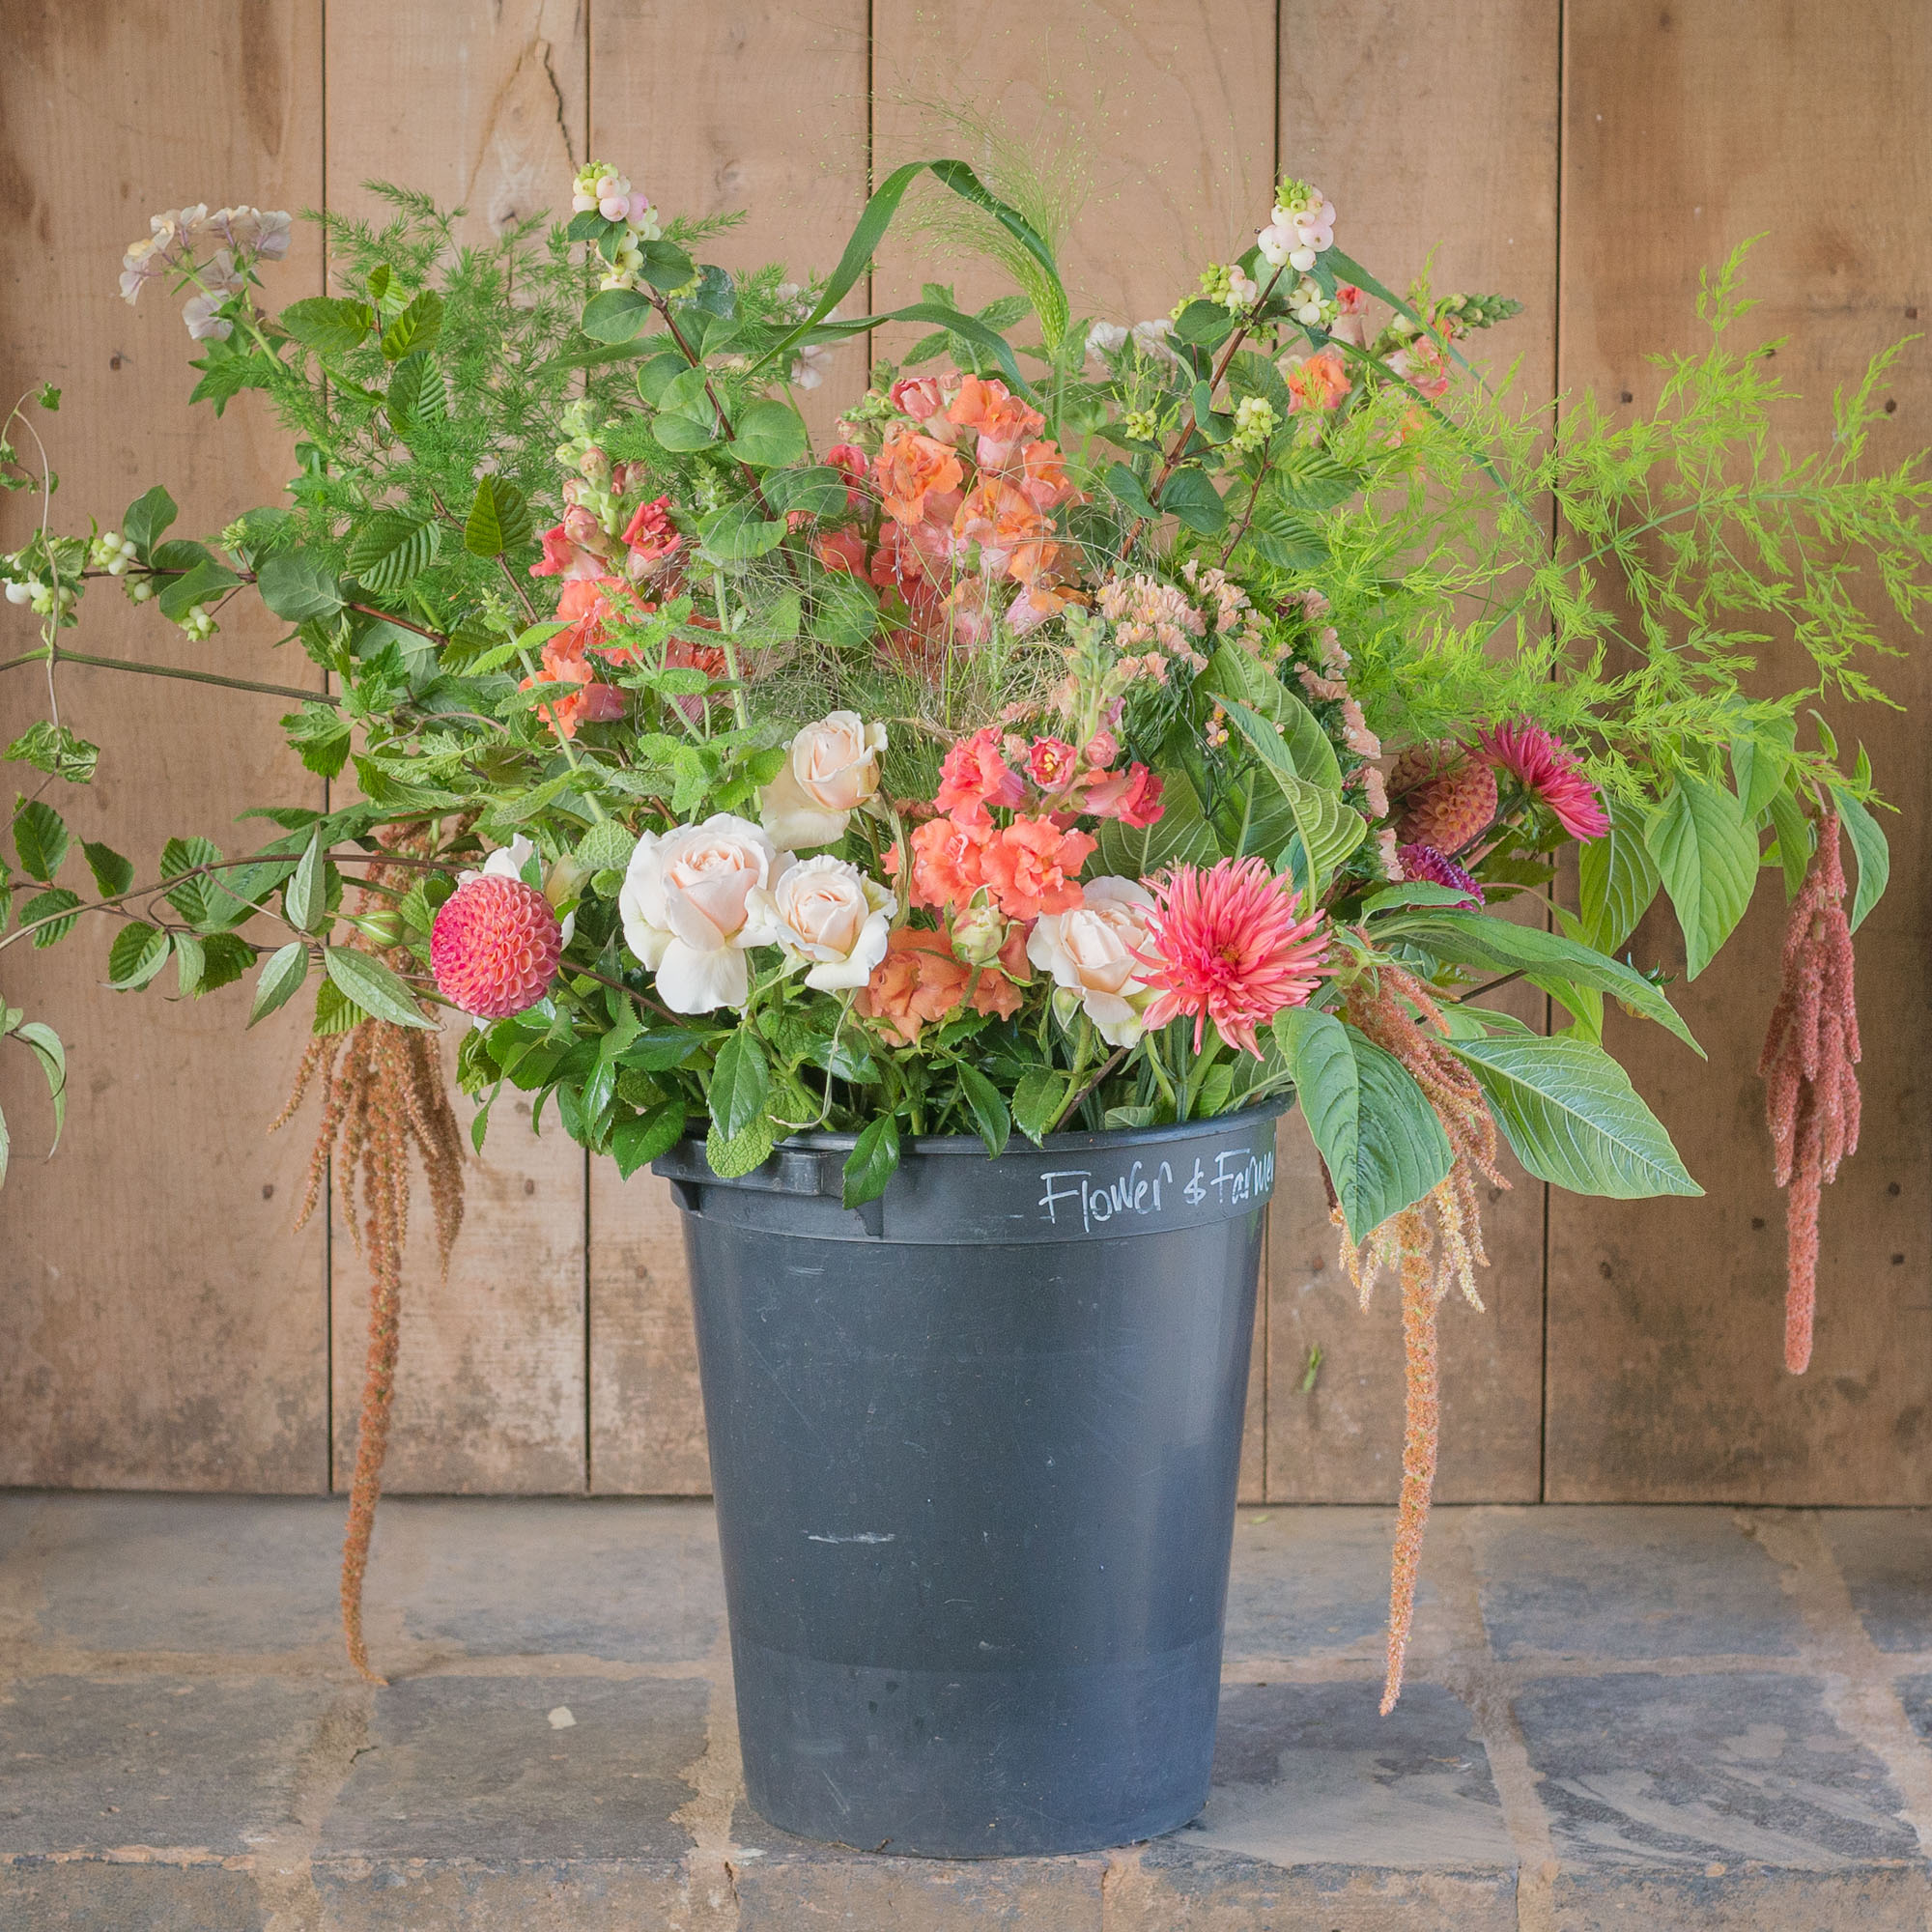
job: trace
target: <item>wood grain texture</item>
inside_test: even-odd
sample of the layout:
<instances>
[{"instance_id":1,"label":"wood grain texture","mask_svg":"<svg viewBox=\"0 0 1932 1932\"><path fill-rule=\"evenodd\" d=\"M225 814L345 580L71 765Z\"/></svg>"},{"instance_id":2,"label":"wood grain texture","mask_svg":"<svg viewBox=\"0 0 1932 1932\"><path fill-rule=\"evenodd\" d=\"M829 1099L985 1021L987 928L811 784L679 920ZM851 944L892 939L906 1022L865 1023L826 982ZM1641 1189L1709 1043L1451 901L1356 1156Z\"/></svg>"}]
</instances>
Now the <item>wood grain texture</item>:
<instances>
[{"instance_id":1,"label":"wood grain texture","mask_svg":"<svg viewBox=\"0 0 1932 1932\"><path fill-rule=\"evenodd\" d=\"M1450 11L1408 0L1378 0L1344 11L1281 0L1280 148L1282 171L1316 181L1338 208L1337 244L1397 290L1429 267L1435 289L1511 293L1524 303L1524 314L1471 349L1497 373L1517 362L1516 393L1532 406L1552 395L1557 259L1557 8L1547 0L1504 0ZM1272 1500L1391 1500L1399 1488L1403 1425L1403 1358L1398 1299L1385 1283L1364 1315L1339 1267L1316 1159L1303 1123L1285 1122L1273 1236L1267 1496ZM1492 1266L1481 1279L1486 1314L1456 1302L1441 1309L1443 1424L1437 1494L1443 1501L1537 1499L1540 1482L1545 1187L1506 1161L1514 1187L1484 1205ZM1543 1001L1496 1003L1541 1027ZM1304 1390L1313 1349L1322 1350L1312 1387Z\"/></svg>"},{"instance_id":2,"label":"wood grain texture","mask_svg":"<svg viewBox=\"0 0 1932 1932\"><path fill-rule=\"evenodd\" d=\"M636 0L603 0L593 14L591 122L596 149L645 186L667 215L709 216L745 208L749 220L702 246L702 257L740 270L781 259L799 278L834 266L866 200L867 9L864 0L822 0L808 9L756 0L695 7ZM601 1493L703 1494L710 1485L682 1236L667 1184L644 1172L625 1182L611 1161L598 1160L590 1176L590 1486ZM821 387L802 398L809 425L821 447L839 407L864 392L867 373L863 339L834 352Z\"/></svg>"},{"instance_id":3,"label":"wood grain texture","mask_svg":"<svg viewBox=\"0 0 1932 1932\"><path fill-rule=\"evenodd\" d=\"M318 1492L327 1485L325 1264L320 1227L290 1238L305 1151L293 1136L265 1139L302 1043L300 1015L279 1017L241 1045L246 987L175 1003L172 971L143 996L107 992L105 922L43 954L17 946L0 956L0 983L12 1001L54 1024L71 1049L70 1124L57 1159L40 1164L51 1123L38 1071L17 1046L0 1047L0 1100L15 1129L14 1158L0 1211L0 1483ZM277 489L290 458L259 397L242 397L219 428L206 408L188 412L190 344L166 288L151 288L131 312L115 291L121 252L165 205L241 202L297 210L320 200L320 6L197 0L88 9L9 0L0 10L0 174L10 217L0 235L0 409L44 379L64 389L62 413L40 421L64 484L54 500L58 527L117 523L131 497L163 479L183 507L176 534L209 534ZM236 811L260 802L320 804L320 787L282 748L278 700L71 666L58 674L62 719L103 749L94 785L44 787L77 837L108 840L152 879L162 838L200 834L237 851ZM297 684L314 675L299 654L271 652L275 622L244 609L223 613L220 636L200 646L104 584L87 598L74 648ZM24 669L0 678L0 743L46 713L43 673ZM266 271L276 298L289 300L320 288L317 238L298 228L289 259ZM40 500L9 496L0 508L0 546L14 548L38 519ZM36 645L39 620L0 605L0 659ZM188 99L223 101L221 114L182 113ZM38 776L8 766L9 791Z\"/></svg>"},{"instance_id":4,"label":"wood grain texture","mask_svg":"<svg viewBox=\"0 0 1932 1932\"><path fill-rule=\"evenodd\" d=\"M1710 1056L1708 1064L1615 1016L1612 1041L1708 1190L1707 1199L1621 1205L1551 1196L1548 1491L1552 1499L1923 1503L1932 1493L1932 1294L1927 1292L1927 882L1922 856L1932 788L1918 714L1932 691L1921 656L1889 667L1884 679L1909 711L1833 712L1841 745L1864 739L1897 817L1891 892L1858 935L1864 1144L1824 1196L1817 1344L1808 1375L1792 1378L1781 1368L1784 1198L1772 1186L1756 1061L1776 984L1783 905L1772 874L1731 945L1695 983L1671 990ZM1770 231L1751 258L1747 287L1764 304L1739 327L1747 342L1786 336L1774 367L1804 400L1779 426L1794 440L1829 436L1831 391L1932 310L1932 249L1924 223L1932 162L1918 132L1932 79L1932 15L1879 0L1668 3L1588 0L1569 8L1562 384L1651 402L1660 380L1646 354L1697 347L1696 278L1747 236ZM1926 443L1932 424L1932 354L1911 349L1887 390L1896 410L1872 440L1871 462L1891 465ZM1666 909L1638 928L1634 957L1682 975L1682 942ZM1769 654L1781 684L1801 674L1789 647Z\"/></svg>"},{"instance_id":5,"label":"wood grain texture","mask_svg":"<svg viewBox=\"0 0 1932 1932\"><path fill-rule=\"evenodd\" d=\"M412 1195L394 1427L384 1482L392 1491L543 1492L582 1489L585 1458L585 1157L555 1123L533 1139L526 1097L497 1108L483 1156L469 1169L466 1220L447 1279L439 1279L421 1177ZM365 216L383 207L361 185L371 178L395 180L469 212L457 237L482 242L521 217L568 204L571 173L586 153L585 9L576 0L442 0L434 8L400 8L374 0L331 0L327 13L329 206ZM336 1481L348 1484L366 1348L368 1280L337 1211L331 1282ZM446 1022L445 1059L453 1068L458 1018Z\"/></svg>"}]
</instances>

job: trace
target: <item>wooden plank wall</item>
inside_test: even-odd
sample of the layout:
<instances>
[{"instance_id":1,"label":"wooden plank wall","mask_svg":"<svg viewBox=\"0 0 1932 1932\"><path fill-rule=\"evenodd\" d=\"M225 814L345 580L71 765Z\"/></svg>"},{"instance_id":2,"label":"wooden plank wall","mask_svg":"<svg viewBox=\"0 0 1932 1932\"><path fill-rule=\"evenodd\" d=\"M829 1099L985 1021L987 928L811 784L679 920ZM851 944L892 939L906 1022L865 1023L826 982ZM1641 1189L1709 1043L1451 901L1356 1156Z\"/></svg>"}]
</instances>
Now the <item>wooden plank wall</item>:
<instances>
[{"instance_id":1,"label":"wooden plank wall","mask_svg":"<svg viewBox=\"0 0 1932 1932\"><path fill-rule=\"evenodd\" d=\"M753 211L721 255L828 268L863 202L868 172L971 140L933 107L957 99L1013 135L1081 152L1093 189L1065 256L1083 308L1126 321L1165 311L1201 258L1224 255L1257 225L1275 168L1315 177L1340 205L1345 246L1396 282L1432 264L1436 285L1512 291L1528 308L1497 345L1529 400L1589 384L1611 399L1654 394L1649 351L1693 346L1696 274L1747 234L1770 230L1751 270L1807 435L1829 425L1829 391L1932 301L1923 145L1871 134L1911 128L1932 82L1932 28L1917 0L1373 0L1343 10L1293 0L134 0L106 11L0 0L1 379L7 400L43 377L62 384L62 504L112 513L158 475L204 531L271 490L289 459L245 397L221 432L185 412L181 324L155 292L131 314L112 293L119 252L153 209L198 199L365 210L369 177L402 179L468 208L471 234L556 201L587 151L619 159L669 208ZM1754 1062L1779 938L1769 895L1727 958L1684 996L1711 1060L1633 1035L1630 1063L1710 1190L1703 1202L1612 1205L1551 1198L1525 1178L1492 1205L1489 1314L1445 1319L1445 1498L1932 1501L1928 1117L1917 1024L1927 1007L1926 777L1909 713L1857 722L1899 805L1892 894L1861 935L1867 1146L1829 1196L1819 1356L1803 1382L1780 1370L1781 1200L1769 1186ZM317 1492L348 1470L360 1376L364 1277L339 1225L290 1237L308 1125L263 1139L300 1042L293 1017L241 1041L238 990L200 1006L109 996L75 950L5 962L5 982L74 1041L74 1109L56 1162L20 1158L0 1202L0 1483ZM396 1490L696 1493L707 1484L681 1253L665 1191L501 1122L472 1178L465 1239L446 1284L417 1256L409 1278L391 1484ZM1393 1495L1400 1452L1400 1352L1393 1306L1358 1315L1339 1277L1301 1127L1289 1122L1259 1329L1242 1489L1251 1499L1374 1500ZM100 781L59 802L90 836L121 836L166 791L170 830L223 838L242 803L316 791L278 746L272 698L212 702L187 688L74 668L62 673L63 713L105 748ZM1904 361L1876 454L1892 461L1926 440L1932 350ZM96 597L87 636L106 652L165 657L169 634ZM224 667L286 682L307 673L242 621L219 639ZM0 1055L0 1097L28 1144L46 1121L16 1056ZM274 273L278 301L326 285L310 238ZM872 278L878 304L915 292L916 252L895 244ZM865 377L854 344L810 408L821 428ZM0 679L0 731L40 714L32 672ZM1639 933L1638 953L1682 968L1667 917ZM0 606L0 659L27 635L23 612ZM996 292L971 264L946 265L967 296ZM1895 688L1916 704L1927 675L1908 661Z\"/></svg>"}]
</instances>

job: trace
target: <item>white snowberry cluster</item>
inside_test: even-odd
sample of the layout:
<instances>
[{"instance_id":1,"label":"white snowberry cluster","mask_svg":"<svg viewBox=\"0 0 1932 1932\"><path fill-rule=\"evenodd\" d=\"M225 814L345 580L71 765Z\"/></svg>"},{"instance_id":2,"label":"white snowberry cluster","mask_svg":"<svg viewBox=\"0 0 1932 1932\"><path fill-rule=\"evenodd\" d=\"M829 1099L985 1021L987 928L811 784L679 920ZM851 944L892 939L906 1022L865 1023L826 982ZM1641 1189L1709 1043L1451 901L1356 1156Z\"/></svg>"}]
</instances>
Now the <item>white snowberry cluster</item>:
<instances>
[{"instance_id":1,"label":"white snowberry cluster","mask_svg":"<svg viewBox=\"0 0 1932 1932\"><path fill-rule=\"evenodd\" d=\"M1278 425L1277 412L1265 398L1248 395L1237 402L1234 430L1230 440L1232 447L1243 453L1253 453L1264 448Z\"/></svg>"},{"instance_id":2,"label":"white snowberry cluster","mask_svg":"<svg viewBox=\"0 0 1932 1932\"><path fill-rule=\"evenodd\" d=\"M95 537L90 547L90 563L115 577L122 577L136 558L137 553L133 541L113 530L106 530Z\"/></svg>"},{"instance_id":3,"label":"white snowberry cluster","mask_svg":"<svg viewBox=\"0 0 1932 1932\"><path fill-rule=\"evenodd\" d=\"M580 213L595 211L608 221L625 223L627 232L619 238L599 287L606 289L635 287L642 265L642 243L659 239L662 233L657 210L644 193L634 189L628 178L607 163L592 161L580 170L574 181L573 211Z\"/></svg>"},{"instance_id":4,"label":"white snowberry cluster","mask_svg":"<svg viewBox=\"0 0 1932 1932\"><path fill-rule=\"evenodd\" d=\"M215 634L217 627L210 611L205 605L197 604L190 608L179 621L180 627L192 641L203 641Z\"/></svg>"},{"instance_id":5,"label":"white snowberry cluster","mask_svg":"<svg viewBox=\"0 0 1932 1932\"><path fill-rule=\"evenodd\" d=\"M1314 268L1318 255L1332 246L1336 210L1320 189L1296 179L1282 183L1271 214L1271 223L1257 235L1257 245L1264 258L1277 270L1285 265L1303 274Z\"/></svg>"}]
</instances>

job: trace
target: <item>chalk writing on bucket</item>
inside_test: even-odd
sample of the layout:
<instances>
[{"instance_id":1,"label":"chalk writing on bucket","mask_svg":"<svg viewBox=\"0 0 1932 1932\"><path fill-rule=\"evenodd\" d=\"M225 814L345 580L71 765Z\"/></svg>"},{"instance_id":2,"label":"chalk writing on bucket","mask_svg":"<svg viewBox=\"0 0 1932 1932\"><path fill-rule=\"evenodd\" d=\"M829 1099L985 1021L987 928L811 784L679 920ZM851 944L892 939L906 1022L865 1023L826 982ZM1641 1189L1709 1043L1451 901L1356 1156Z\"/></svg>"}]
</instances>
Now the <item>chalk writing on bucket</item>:
<instances>
[{"instance_id":1,"label":"chalk writing on bucket","mask_svg":"<svg viewBox=\"0 0 1932 1932\"><path fill-rule=\"evenodd\" d=\"M1220 1150L1210 1163L1206 1156L1195 1157L1189 1172L1184 1157L1179 1172L1166 1159L1151 1165L1138 1159L1109 1179L1090 1169L1047 1171L1040 1176L1044 1190L1037 1204L1041 1218L1053 1227L1069 1226L1077 1212L1084 1234L1121 1218L1158 1216L1173 1211L1177 1207L1199 1208L1211 1199L1224 1208L1262 1204L1271 1195L1275 1159L1272 1149L1260 1152L1238 1147Z\"/></svg>"}]
</instances>

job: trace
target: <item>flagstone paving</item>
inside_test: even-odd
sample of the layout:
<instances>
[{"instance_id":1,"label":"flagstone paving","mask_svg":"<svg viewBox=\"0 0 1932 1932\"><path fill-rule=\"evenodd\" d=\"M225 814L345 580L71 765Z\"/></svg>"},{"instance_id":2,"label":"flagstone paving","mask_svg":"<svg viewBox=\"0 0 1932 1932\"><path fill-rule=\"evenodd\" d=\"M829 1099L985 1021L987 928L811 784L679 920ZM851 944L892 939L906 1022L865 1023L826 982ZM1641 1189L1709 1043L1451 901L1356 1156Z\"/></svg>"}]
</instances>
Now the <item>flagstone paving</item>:
<instances>
[{"instance_id":1,"label":"flagstone paving","mask_svg":"<svg viewBox=\"0 0 1932 1932\"><path fill-rule=\"evenodd\" d=\"M342 1662L335 1601L339 1501L15 1493L0 1494L0 1928L131 1932L437 1932L438 1927L707 1932L946 1932L983 1925L1047 1932L1358 1932L1709 1928L1885 1932L1932 1922L1932 1512L1590 1508L1443 1508L1431 1525L1406 1690L1391 1718L1378 1717L1390 1513L1357 1508L1242 1510L1236 1536L1214 1787L1201 1818L1167 1838L1091 1857L959 1862L899 1858L791 1839L748 1809L739 1772L715 1532L708 1507L690 1503L393 1499L382 1509L366 1623L386 1688L364 1686Z\"/></svg>"}]
</instances>

